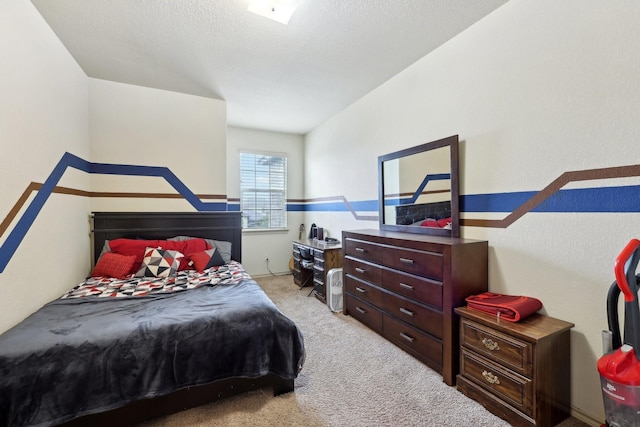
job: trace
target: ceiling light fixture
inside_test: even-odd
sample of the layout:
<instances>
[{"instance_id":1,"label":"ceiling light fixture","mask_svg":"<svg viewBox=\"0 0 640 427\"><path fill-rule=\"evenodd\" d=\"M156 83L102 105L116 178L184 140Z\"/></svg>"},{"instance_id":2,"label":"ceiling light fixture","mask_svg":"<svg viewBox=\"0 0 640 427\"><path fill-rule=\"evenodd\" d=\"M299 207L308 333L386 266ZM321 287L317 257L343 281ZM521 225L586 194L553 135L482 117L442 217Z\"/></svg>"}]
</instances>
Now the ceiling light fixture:
<instances>
[{"instance_id":1,"label":"ceiling light fixture","mask_svg":"<svg viewBox=\"0 0 640 427\"><path fill-rule=\"evenodd\" d=\"M295 10L303 0L252 0L249 2L248 11L249 11L286 25L288 24L291 17Z\"/></svg>"}]
</instances>

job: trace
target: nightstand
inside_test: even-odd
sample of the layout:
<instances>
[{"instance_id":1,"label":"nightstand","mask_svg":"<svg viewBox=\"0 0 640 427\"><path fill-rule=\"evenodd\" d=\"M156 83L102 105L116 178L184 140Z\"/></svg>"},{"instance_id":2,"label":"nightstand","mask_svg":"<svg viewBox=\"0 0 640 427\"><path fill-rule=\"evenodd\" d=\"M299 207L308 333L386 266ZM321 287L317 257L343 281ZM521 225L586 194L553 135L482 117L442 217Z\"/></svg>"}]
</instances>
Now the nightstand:
<instances>
[{"instance_id":1,"label":"nightstand","mask_svg":"<svg viewBox=\"0 0 640 427\"><path fill-rule=\"evenodd\" d=\"M571 390L570 375L570 330L574 324L536 313L518 322L509 322L475 310L462 307L454 310L460 317L460 373L457 377L457 386L459 391L480 403L493 413L516 426L554 426L568 416Z\"/></svg>"}]
</instances>

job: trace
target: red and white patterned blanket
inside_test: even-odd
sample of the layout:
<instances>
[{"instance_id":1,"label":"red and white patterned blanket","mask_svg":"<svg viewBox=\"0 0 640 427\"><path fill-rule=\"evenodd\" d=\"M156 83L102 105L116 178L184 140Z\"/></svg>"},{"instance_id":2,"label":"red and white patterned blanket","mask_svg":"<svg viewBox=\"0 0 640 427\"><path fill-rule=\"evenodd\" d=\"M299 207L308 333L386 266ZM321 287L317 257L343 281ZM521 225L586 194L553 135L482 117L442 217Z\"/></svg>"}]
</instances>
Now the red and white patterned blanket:
<instances>
[{"instance_id":1,"label":"red and white patterned blanket","mask_svg":"<svg viewBox=\"0 0 640 427\"><path fill-rule=\"evenodd\" d=\"M113 297L117 298L142 296L163 293L168 293L193 289L202 286L214 286L220 284L233 284L251 278L240 263L232 261L228 264L211 268L200 273L194 270L179 271L176 276L167 278L143 277L133 277L122 279L103 277L90 277L63 295L60 299L88 297Z\"/></svg>"}]
</instances>

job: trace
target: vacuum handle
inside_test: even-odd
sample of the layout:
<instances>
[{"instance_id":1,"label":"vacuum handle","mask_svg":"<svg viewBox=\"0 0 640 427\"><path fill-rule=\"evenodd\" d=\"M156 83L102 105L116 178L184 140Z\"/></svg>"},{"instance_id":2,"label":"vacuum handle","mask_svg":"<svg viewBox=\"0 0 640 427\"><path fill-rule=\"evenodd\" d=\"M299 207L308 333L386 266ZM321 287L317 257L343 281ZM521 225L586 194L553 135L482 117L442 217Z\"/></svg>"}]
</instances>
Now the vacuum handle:
<instances>
[{"instance_id":1,"label":"vacuum handle","mask_svg":"<svg viewBox=\"0 0 640 427\"><path fill-rule=\"evenodd\" d=\"M636 239L631 239L617 257L614 266L614 272L616 281L624 296L625 301L628 302L634 301L636 297L635 293L630 289L629 282L631 281L635 283L635 271L639 260L640 262L640 253L636 253L636 251L640 245L640 240Z\"/></svg>"}]
</instances>

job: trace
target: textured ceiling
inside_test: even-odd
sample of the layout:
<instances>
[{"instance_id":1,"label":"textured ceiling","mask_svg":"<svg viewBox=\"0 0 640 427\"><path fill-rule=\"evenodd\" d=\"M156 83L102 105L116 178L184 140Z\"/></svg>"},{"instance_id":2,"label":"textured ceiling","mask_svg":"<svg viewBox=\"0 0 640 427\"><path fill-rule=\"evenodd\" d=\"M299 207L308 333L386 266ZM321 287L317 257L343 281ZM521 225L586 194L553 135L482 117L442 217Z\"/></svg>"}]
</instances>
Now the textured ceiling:
<instances>
[{"instance_id":1,"label":"textured ceiling","mask_svg":"<svg viewBox=\"0 0 640 427\"><path fill-rule=\"evenodd\" d=\"M247 11L248 0L31 0L88 76L108 80L226 100L229 125L304 134L499 7L508 0L304 0L286 26Z\"/></svg>"}]
</instances>

